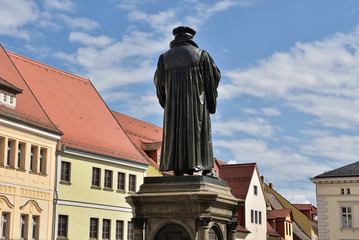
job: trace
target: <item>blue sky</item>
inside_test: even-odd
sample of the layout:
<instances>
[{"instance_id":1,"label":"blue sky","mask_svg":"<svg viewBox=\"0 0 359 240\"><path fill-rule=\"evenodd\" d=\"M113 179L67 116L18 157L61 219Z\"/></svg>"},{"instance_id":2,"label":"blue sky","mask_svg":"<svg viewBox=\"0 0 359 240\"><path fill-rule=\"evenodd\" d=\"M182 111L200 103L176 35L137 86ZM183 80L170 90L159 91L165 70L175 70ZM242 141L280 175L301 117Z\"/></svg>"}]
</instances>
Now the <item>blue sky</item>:
<instances>
[{"instance_id":1,"label":"blue sky","mask_svg":"<svg viewBox=\"0 0 359 240\"><path fill-rule=\"evenodd\" d=\"M359 52L359 1L353 0L205 0L180 0L176 1L154 0L0 0L0 42L5 49L86 78L91 80L111 109L162 127L163 112L157 101L153 81L158 56L167 50L172 37L171 30L178 25L189 25L198 31L194 39L199 46L209 52L222 72L222 79L220 83L217 113L211 117L215 158L232 163L256 162L267 183L272 182L278 191L294 203L315 203L315 186L308 179L324 172L359 160Z\"/></svg>"}]
</instances>

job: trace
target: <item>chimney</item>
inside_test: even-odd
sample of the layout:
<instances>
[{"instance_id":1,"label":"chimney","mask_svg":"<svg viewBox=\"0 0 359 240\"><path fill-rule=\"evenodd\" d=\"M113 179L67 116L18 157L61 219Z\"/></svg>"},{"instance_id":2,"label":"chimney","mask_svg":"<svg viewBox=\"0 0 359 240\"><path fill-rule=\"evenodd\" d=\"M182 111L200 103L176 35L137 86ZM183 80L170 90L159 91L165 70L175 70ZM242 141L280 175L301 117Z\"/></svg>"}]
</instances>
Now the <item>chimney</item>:
<instances>
[{"instance_id":1,"label":"chimney","mask_svg":"<svg viewBox=\"0 0 359 240\"><path fill-rule=\"evenodd\" d=\"M261 180L262 185L264 182L264 176L261 176L260 178Z\"/></svg>"},{"instance_id":2,"label":"chimney","mask_svg":"<svg viewBox=\"0 0 359 240\"><path fill-rule=\"evenodd\" d=\"M269 187L272 189L274 189L273 184L274 183L269 183Z\"/></svg>"}]
</instances>

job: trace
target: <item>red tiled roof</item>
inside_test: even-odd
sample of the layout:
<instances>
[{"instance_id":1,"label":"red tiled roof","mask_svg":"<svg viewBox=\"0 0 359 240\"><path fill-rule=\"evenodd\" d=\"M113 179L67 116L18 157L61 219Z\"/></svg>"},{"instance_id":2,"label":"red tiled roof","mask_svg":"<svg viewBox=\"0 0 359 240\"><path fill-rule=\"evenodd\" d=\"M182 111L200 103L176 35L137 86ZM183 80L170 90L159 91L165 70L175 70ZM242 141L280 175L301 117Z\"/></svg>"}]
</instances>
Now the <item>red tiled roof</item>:
<instances>
[{"instance_id":1,"label":"red tiled roof","mask_svg":"<svg viewBox=\"0 0 359 240\"><path fill-rule=\"evenodd\" d=\"M0 75L2 86L13 91L15 93L20 93L16 95L16 107L15 109L2 105L0 108L0 115L5 118L20 122L25 124L58 134L62 134L61 132L48 117L31 90L11 60L6 52L0 44Z\"/></svg>"},{"instance_id":2,"label":"red tiled roof","mask_svg":"<svg viewBox=\"0 0 359 240\"><path fill-rule=\"evenodd\" d=\"M232 194L236 197L240 199L246 199L247 194L253 174L256 167L256 163L250 163L246 164L234 164L220 165L219 176L222 179L227 182L228 186L232 189Z\"/></svg>"},{"instance_id":3,"label":"red tiled roof","mask_svg":"<svg viewBox=\"0 0 359 240\"><path fill-rule=\"evenodd\" d=\"M240 232L250 233L250 231L242 226L241 225L237 225L236 230Z\"/></svg>"},{"instance_id":4,"label":"red tiled roof","mask_svg":"<svg viewBox=\"0 0 359 240\"><path fill-rule=\"evenodd\" d=\"M152 165L159 169L158 163L147 154L146 151L151 150L157 150L161 148L162 140L162 128L146 122L134 118L115 111L112 111L113 114L118 121L124 129L131 139L141 152L145 155Z\"/></svg>"},{"instance_id":5,"label":"red tiled roof","mask_svg":"<svg viewBox=\"0 0 359 240\"><path fill-rule=\"evenodd\" d=\"M62 138L64 145L84 150L102 154L114 156L119 158L132 160L143 163L148 163L135 147L112 114L92 84L89 80L60 70L35 61L13 53L8 52L8 54L39 101L50 118L64 134Z\"/></svg>"},{"instance_id":6,"label":"red tiled roof","mask_svg":"<svg viewBox=\"0 0 359 240\"><path fill-rule=\"evenodd\" d=\"M283 219L287 218L288 215L290 215L292 210L290 209L280 209L276 210L271 210L267 211L267 219L279 219L277 218Z\"/></svg>"},{"instance_id":7,"label":"red tiled roof","mask_svg":"<svg viewBox=\"0 0 359 240\"><path fill-rule=\"evenodd\" d=\"M311 211L312 209L312 205L310 204L291 204L294 206L299 210L306 210Z\"/></svg>"},{"instance_id":8,"label":"red tiled roof","mask_svg":"<svg viewBox=\"0 0 359 240\"><path fill-rule=\"evenodd\" d=\"M267 222L267 232L269 236L281 237L281 235L273 229L273 228L269 222Z\"/></svg>"}]
</instances>

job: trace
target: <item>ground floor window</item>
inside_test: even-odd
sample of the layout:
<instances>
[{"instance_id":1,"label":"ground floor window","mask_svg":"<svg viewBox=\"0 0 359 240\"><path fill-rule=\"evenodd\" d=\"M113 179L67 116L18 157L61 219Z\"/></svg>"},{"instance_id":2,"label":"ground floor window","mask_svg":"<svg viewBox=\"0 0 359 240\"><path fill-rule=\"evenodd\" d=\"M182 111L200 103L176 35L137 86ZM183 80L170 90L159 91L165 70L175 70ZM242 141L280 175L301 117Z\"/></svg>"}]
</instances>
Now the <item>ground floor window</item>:
<instances>
[{"instance_id":1,"label":"ground floor window","mask_svg":"<svg viewBox=\"0 0 359 240\"><path fill-rule=\"evenodd\" d=\"M39 217L37 216L33 216L32 219L32 235L31 235L33 240L39 239L38 238L38 231L39 225L38 227L39 223Z\"/></svg>"},{"instance_id":2,"label":"ground floor window","mask_svg":"<svg viewBox=\"0 0 359 240\"><path fill-rule=\"evenodd\" d=\"M98 239L98 218L90 218L90 236L89 234L90 239Z\"/></svg>"},{"instance_id":3,"label":"ground floor window","mask_svg":"<svg viewBox=\"0 0 359 240\"><path fill-rule=\"evenodd\" d=\"M68 226L68 216L64 215L59 215L58 220L58 237L63 238L67 238Z\"/></svg>"},{"instance_id":4,"label":"ground floor window","mask_svg":"<svg viewBox=\"0 0 359 240\"><path fill-rule=\"evenodd\" d=\"M27 227L26 229L27 223L27 215L21 215L20 220L20 237L21 239L25 239L27 235Z\"/></svg>"},{"instance_id":5,"label":"ground floor window","mask_svg":"<svg viewBox=\"0 0 359 240\"><path fill-rule=\"evenodd\" d=\"M116 223L116 240L123 240L123 221L117 220Z\"/></svg>"},{"instance_id":6,"label":"ground floor window","mask_svg":"<svg viewBox=\"0 0 359 240\"><path fill-rule=\"evenodd\" d=\"M129 221L128 224L128 235L127 240L134 240L134 232L133 223Z\"/></svg>"},{"instance_id":7,"label":"ground floor window","mask_svg":"<svg viewBox=\"0 0 359 240\"><path fill-rule=\"evenodd\" d=\"M1 231L0 235L2 239L8 238L9 225L10 221L9 220L9 215L11 214L7 213L2 213L1 216L1 227L0 231Z\"/></svg>"},{"instance_id":8,"label":"ground floor window","mask_svg":"<svg viewBox=\"0 0 359 240\"><path fill-rule=\"evenodd\" d=\"M341 207L342 221L342 227L352 227L352 208L350 207Z\"/></svg>"}]
</instances>

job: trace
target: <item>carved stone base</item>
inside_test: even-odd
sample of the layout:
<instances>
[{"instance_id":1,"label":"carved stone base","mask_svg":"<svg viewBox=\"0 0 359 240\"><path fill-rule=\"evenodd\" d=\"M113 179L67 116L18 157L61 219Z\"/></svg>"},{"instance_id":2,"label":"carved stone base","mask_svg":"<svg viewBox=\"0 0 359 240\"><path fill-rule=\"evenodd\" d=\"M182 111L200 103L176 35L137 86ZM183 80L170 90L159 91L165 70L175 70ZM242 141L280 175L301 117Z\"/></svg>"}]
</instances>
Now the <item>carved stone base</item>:
<instances>
[{"instance_id":1,"label":"carved stone base","mask_svg":"<svg viewBox=\"0 0 359 240\"><path fill-rule=\"evenodd\" d=\"M172 176L170 177L147 177L137 193L129 196L126 199L133 209L133 220L135 228L135 240L143 240L144 235L146 240L209 240L213 239L226 240L235 240L235 228L237 221L237 212L240 205L244 204L244 200L239 200L232 196L224 181L215 178L204 176Z\"/></svg>"}]
</instances>

